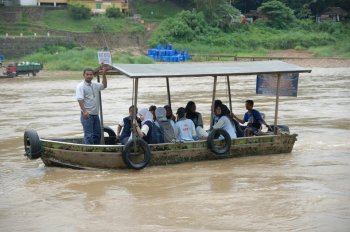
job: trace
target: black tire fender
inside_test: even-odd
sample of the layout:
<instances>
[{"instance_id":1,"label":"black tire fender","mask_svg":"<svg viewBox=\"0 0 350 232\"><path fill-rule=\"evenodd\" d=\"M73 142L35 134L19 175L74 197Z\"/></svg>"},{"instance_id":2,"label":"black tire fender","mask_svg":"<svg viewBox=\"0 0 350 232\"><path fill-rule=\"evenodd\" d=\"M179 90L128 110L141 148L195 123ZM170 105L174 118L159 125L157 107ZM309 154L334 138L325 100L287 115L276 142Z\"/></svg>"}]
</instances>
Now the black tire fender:
<instances>
[{"instance_id":1,"label":"black tire fender","mask_svg":"<svg viewBox=\"0 0 350 232\"><path fill-rule=\"evenodd\" d=\"M124 163L125 163L128 168L139 170L142 169L148 165L151 159L151 154L149 146L143 139L137 138L133 138L135 139L131 139L124 147L122 155ZM137 162L133 162L130 158L131 152L131 150L136 142L136 147L140 147L143 151L143 153L144 157L142 161L135 163Z\"/></svg>"},{"instance_id":2,"label":"black tire fender","mask_svg":"<svg viewBox=\"0 0 350 232\"><path fill-rule=\"evenodd\" d=\"M114 145L116 144L116 134L114 130L110 127L107 126L103 128L103 131L108 134L107 144Z\"/></svg>"},{"instance_id":3,"label":"black tire fender","mask_svg":"<svg viewBox=\"0 0 350 232\"><path fill-rule=\"evenodd\" d=\"M25 156L32 160L32 159L36 159L41 157L41 143L38 134L35 129L29 128L31 129L26 129L24 133L24 144Z\"/></svg>"},{"instance_id":4,"label":"black tire fender","mask_svg":"<svg viewBox=\"0 0 350 232\"><path fill-rule=\"evenodd\" d=\"M214 153L218 155L222 155L227 154L230 152L231 144L231 138L227 131L223 130L225 129L218 128L220 129L213 129L208 136L207 141L208 148ZM224 138L224 143L225 141L224 147L216 147L215 144L215 138L219 137L221 134Z\"/></svg>"}]
</instances>

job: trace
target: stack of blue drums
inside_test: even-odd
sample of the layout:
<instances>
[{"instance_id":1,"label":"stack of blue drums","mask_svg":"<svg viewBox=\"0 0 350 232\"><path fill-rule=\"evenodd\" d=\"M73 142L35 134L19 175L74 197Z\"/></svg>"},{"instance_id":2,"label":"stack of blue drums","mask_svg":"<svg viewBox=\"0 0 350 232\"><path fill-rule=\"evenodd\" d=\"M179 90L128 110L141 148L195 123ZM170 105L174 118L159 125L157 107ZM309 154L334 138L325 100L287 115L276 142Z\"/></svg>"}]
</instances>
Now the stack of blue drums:
<instances>
[{"instance_id":1,"label":"stack of blue drums","mask_svg":"<svg viewBox=\"0 0 350 232\"><path fill-rule=\"evenodd\" d=\"M177 49L173 49L171 44L165 44L163 47L162 44L157 44L157 48L153 48L148 50L148 57L152 58L154 61L169 62L183 62L192 59L190 58L188 50L183 50L179 52Z\"/></svg>"}]
</instances>

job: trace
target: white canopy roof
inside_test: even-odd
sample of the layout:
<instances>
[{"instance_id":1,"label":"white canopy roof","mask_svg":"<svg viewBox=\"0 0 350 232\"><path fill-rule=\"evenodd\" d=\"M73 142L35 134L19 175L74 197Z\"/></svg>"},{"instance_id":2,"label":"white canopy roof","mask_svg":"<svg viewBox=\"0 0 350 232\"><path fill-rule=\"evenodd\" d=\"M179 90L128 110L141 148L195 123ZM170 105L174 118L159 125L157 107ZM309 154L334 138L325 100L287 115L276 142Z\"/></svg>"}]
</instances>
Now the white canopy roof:
<instances>
[{"instance_id":1,"label":"white canopy roof","mask_svg":"<svg viewBox=\"0 0 350 232\"><path fill-rule=\"evenodd\" d=\"M132 78L143 78L166 77L189 77L212 76L250 75L259 74L297 73L311 72L311 69L308 69L280 61L255 61L253 62L234 62L212 63L188 63L144 64L116 64L112 65L116 70L125 75Z\"/></svg>"}]
</instances>

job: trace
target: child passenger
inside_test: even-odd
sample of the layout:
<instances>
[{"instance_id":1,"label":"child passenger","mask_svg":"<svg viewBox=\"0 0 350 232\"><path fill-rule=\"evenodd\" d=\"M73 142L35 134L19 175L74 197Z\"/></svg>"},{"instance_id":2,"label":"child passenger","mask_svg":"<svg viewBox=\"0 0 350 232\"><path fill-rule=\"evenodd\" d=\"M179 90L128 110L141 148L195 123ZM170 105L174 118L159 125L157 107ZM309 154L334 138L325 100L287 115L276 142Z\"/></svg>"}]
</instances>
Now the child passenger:
<instances>
[{"instance_id":1,"label":"child passenger","mask_svg":"<svg viewBox=\"0 0 350 232\"><path fill-rule=\"evenodd\" d=\"M232 114L233 119L237 121L242 124L246 122L248 122L247 126L244 131L244 136L249 137L247 136L252 136L261 129L262 124L269 128L271 130L272 130L270 126L266 123L262 117L260 112L254 109L253 110L254 105L254 101L252 100L246 100L245 105L247 111L245 114L243 119L238 118L236 115Z\"/></svg>"},{"instance_id":2,"label":"child passenger","mask_svg":"<svg viewBox=\"0 0 350 232\"><path fill-rule=\"evenodd\" d=\"M176 140L177 141L191 141L195 140L196 134L195 126L192 120L186 118L186 112L185 108L181 107L177 110L178 119L176 123L175 124L174 129Z\"/></svg>"},{"instance_id":3,"label":"child passenger","mask_svg":"<svg viewBox=\"0 0 350 232\"><path fill-rule=\"evenodd\" d=\"M153 121L153 114L146 108L142 108L138 113L139 118L140 116L141 122L141 129L136 120L133 121L133 124L136 128L136 132L140 138L144 139L148 144L152 144L153 142L152 134L152 130L155 125Z\"/></svg>"},{"instance_id":4,"label":"child passenger","mask_svg":"<svg viewBox=\"0 0 350 232\"><path fill-rule=\"evenodd\" d=\"M125 117L118 125L117 132L117 138L119 138L119 141L124 145L127 143L129 138L131 134L132 124L132 120L134 108L133 104L132 106L129 107L129 116ZM137 119L139 126L141 122L139 118L137 118ZM136 112L137 114L137 110L136 108Z\"/></svg>"},{"instance_id":5,"label":"child passenger","mask_svg":"<svg viewBox=\"0 0 350 232\"><path fill-rule=\"evenodd\" d=\"M195 126L196 133L197 135L200 139L204 139L208 137L208 133L203 129L203 121L201 113L197 112L196 111L196 105L193 101L189 101L186 106L186 118L192 120Z\"/></svg>"}]
</instances>

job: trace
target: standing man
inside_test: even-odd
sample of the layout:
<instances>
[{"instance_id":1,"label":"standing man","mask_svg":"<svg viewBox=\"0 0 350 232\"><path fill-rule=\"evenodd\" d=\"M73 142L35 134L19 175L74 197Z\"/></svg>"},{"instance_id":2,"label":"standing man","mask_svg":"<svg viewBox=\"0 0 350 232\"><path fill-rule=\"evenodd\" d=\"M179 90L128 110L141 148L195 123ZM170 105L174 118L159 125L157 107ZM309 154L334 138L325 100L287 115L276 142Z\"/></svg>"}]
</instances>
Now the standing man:
<instances>
[{"instance_id":1,"label":"standing man","mask_svg":"<svg viewBox=\"0 0 350 232\"><path fill-rule=\"evenodd\" d=\"M105 68L104 70L102 83L92 82L93 77L94 73L93 69L88 68L83 71L84 80L76 86L76 97L78 101L81 111L81 122L83 127L84 133L84 140L85 144L100 144L101 136L101 131L100 120L98 115L99 111L99 92L107 87L107 80L105 74Z\"/></svg>"}]
</instances>

